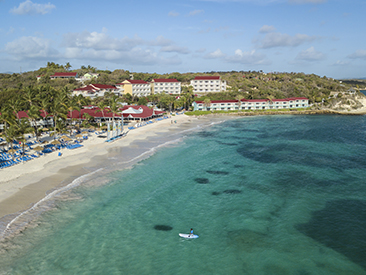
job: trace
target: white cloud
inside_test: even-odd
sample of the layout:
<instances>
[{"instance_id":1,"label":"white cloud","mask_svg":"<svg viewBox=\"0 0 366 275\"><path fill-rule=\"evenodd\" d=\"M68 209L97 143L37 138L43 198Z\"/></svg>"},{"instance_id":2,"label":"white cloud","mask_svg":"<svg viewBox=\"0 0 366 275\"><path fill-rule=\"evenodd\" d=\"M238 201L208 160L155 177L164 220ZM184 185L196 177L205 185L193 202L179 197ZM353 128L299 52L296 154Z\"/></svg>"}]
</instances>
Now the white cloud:
<instances>
[{"instance_id":1,"label":"white cloud","mask_svg":"<svg viewBox=\"0 0 366 275\"><path fill-rule=\"evenodd\" d=\"M167 45L169 46L165 46L161 48L161 51L164 52L174 52L184 54L188 54L190 52L187 47L182 47L174 45Z\"/></svg>"},{"instance_id":2,"label":"white cloud","mask_svg":"<svg viewBox=\"0 0 366 275\"><path fill-rule=\"evenodd\" d=\"M63 46L68 47L83 48L87 48L85 49L91 48L97 50L126 50L131 49L136 46L143 43L142 39L138 37L131 38L125 37L121 39L117 39L109 36L104 33L91 32L85 31L80 33L70 33L64 34L63 39Z\"/></svg>"},{"instance_id":3,"label":"white cloud","mask_svg":"<svg viewBox=\"0 0 366 275\"><path fill-rule=\"evenodd\" d=\"M14 8L10 10L11 13L20 15L29 14L46 14L50 12L51 10L56 8L56 6L50 3L45 4L41 4L33 3L33 2L29 0L25 0L27 1L20 3L18 7L14 7Z\"/></svg>"},{"instance_id":4,"label":"white cloud","mask_svg":"<svg viewBox=\"0 0 366 275\"><path fill-rule=\"evenodd\" d=\"M168 16L172 17L176 17L179 16L179 13L174 11L170 11L168 14Z\"/></svg>"},{"instance_id":5,"label":"white cloud","mask_svg":"<svg viewBox=\"0 0 366 275\"><path fill-rule=\"evenodd\" d=\"M366 50L359 49L361 50L358 50L355 52L347 56L348 58L353 59L366 59Z\"/></svg>"},{"instance_id":6,"label":"white cloud","mask_svg":"<svg viewBox=\"0 0 366 275\"><path fill-rule=\"evenodd\" d=\"M297 34L293 36L288 35L288 34L277 33L271 32L273 33L267 33L262 40L259 40L259 47L264 49L278 47L295 47L300 45L304 43L310 42L315 40L319 38L315 36L311 36L303 34Z\"/></svg>"},{"instance_id":7,"label":"white cloud","mask_svg":"<svg viewBox=\"0 0 366 275\"><path fill-rule=\"evenodd\" d=\"M204 56L204 58L209 59L214 59L221 58L225 56L220 49L217 49L216 51L209 53Z\"/></svg>"},{"instance_id":8,"label":"white cloud","mask_svg":"<svg viewBox=\"0 0 366 275\"><path fill-rule=\"evenodd\" d=\"M265 25L261 27L259 31L259 33L268 33L273 32L277 29L273 26L271 26Z\"/></svg>"},{"instance_id":9,"label":"white cloud","mask_svg":"<svg viewBox=\"0 0 366 275\"><path fill-rule=\"evenodd\" d=\"M194 16L204 12L203 10L194 10L190 12L189 11L189 16Z\"/></svg>"},{"instance_id":10,"label":"white cloud","mask_svg":"<svg viewBox=\"0 0 366 275\"><path fill-rule=\"evenodd\" d=\"M314 47L311 47L307 49L300 52L295 59L299 60L310 61L317 61L321 60L325 58L325 56L323 53L316 50L315 49Z\"/></svg>"},{"instance_id":11,"label":"white cloud","mask_svg":"<svg viewBox=\"0 0 366 275\"><path fill-rule=\"evenodd\" d=\"M30 37L22 37L6 44L5 48L5 52L9 54L14 56L18 60L30 58L43 58L58 57L58 51L51 47L51 41L47 39L28 36Z\"/></svg>"},{"instance_id":12,"label":"white cloud","mask_svg":"<svg viewBox=\"0 0 366 275\"><path fill-rule=\"evenodd\" d=\"M254 50L247 52L243 52L242 50L238 49L237 49L234 54L234 55L226 57L226 61L230 63L250 64L251 65L268 64L272 63L268 60L267 60L264 54L258 53Z\"/></svg>"},{"instance_id":13,"label":"white cloud","mask_svg":"<svg viewBox=\"0 0 366 275\"><path fill-rule=\"evenodd\" d=\"M338 60L336 62L331 65L334 66L343 66L351 64L349 63L351 62Z\"/></svg>"}]
</instances>

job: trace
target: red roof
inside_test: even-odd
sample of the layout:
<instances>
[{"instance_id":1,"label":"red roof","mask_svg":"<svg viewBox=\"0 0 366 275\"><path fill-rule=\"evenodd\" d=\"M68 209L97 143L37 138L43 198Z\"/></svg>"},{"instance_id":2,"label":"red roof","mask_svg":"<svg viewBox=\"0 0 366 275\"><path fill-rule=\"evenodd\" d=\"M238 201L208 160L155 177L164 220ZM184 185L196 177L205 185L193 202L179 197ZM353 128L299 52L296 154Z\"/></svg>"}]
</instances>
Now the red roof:
<instances>
[{"instance_id":1,"label":"red roof","mask_svg":"<svg viewBox=\"0 0 366 275\"><path fill-rule=\"evenodd\" d=\"M149 84L145 81L141 80L127 80L129 83L134 84Z\"/></svg>"},{"instance_id":2,"label":"red roof","mask_svg":"<svg viewBox=\"0 0 366 275\"><path fill-rule=\"evenodd\" d=\"M75 89L74 91L95 91L96 89L90 85L80 88Z\"/></svg>"},{"instance_id":3,"label":"red roof","mask_svg":"<svg viewBox=\"0 0 366 275\"><path fill-rule=\"evenodd\" d=\"M196 80L220 80L220 76L197 76L193 79Z\"/></svg>"},{"instance_id":4,"label":"red roof","mask_svg":"<svg viewBox=\"0 0 366 275\"><path fill-rule=\"evenodd\" d=\"M51 77L76 77L77 73L75 72L58 72L54 73L54 75L49 76Z\"/></svg>"},{"instance_id":5,"label":"red roof","mask_svg":"<svg viewBox=\"0 0 366 275\"><path fill-rule=\"evenodd\" d=\"M153 79L153 82L178 82L177 79Z\"/></svg>"},{"instance_id":6,"label":"red roof","mask_svg":"<svg viewBox=\"0 0 366 275\"><path fill-rule=\"evenodd\" d=\"M91 84L89 85L98 89L116 89L116 87L111 85L99 84Z\"/></svg>"},{"instance_id":7,"label":"red roof","mask_svg":"<svg viewBox=\"0 0 366 275\"><path fill-rule=\"evenodd\" d=\"M308 100L308 98L304 97L291 97L293 98L278 99L274 99L271 101L276 102L280 102L294 100ZM266 102L270 100L268 99L242 99L239 101L243 102ZM238 101L239 100L212 100L211 103L237 103ZM197 104L201 104L205 102L203 101L196 101Z\"/></svg>"}]
</instances>

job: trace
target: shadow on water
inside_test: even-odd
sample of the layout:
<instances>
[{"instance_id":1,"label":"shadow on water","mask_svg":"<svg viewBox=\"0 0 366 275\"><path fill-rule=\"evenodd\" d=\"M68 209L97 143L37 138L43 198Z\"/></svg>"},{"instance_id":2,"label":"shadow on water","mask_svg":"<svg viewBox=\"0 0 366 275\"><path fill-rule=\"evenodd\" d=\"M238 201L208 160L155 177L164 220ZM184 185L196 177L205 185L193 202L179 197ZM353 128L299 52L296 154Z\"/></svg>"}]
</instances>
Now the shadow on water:
<instances>
[{"instance_id":1,"label":"shadow on water","mask_svg":"<svg viewBox=\"0 0 366 275\"><path fill-rule=\"evenodd\" d=\"M166 225L155 225L154 228L155 230L164 231L169 231L173 229L173 227Z\"/></svg>"},{"instance_id":2,"label":"shadow on water","mask_svg":"<svg viewBox=\"0 0 366 275\"><path fill-rule=\"evenodd\" d=\"M345 169L363 169L366 164L366 161L358 157L337 155L333 154L325 154L313 152L309 152L308 148L298 145L294 145L283 143L269 145L265 145L250 143L240 147L236 150L239 154L246 158L263 163L281 163L303 165L320 168L329 168L341 171Z\"/></svg>"},{"instance_id":3,"label":"shadow on water","mask_svg":"<svg viewBox=\"0 0 366 275\"><path fill-rule=\"evenodd\" d=\"M226 171L209 170L205 171L210 174L219 175L227 175L230 173Z\"/></svg>"},{"instance_id":4,"label":"shadow on water","mask_svg":"<svg viewBox=\"0 0 366 275\"><path fill-rule=\"evenodd\" d=\"M361 266L366 270L366 201L356 200L335 200L327 203L324 209L314 212L309 222L305 224L300 224L296 226L297 230L328 247L344 255L355 263Z\"/></svg>"},{"instance_id":5,"label":"shadow on water","mask_svg":"<svg viewBox=\"0 0 366 275\"><path fill-rule=\"evenodd\" d=\"M194 179L197 183L202 184L208 184L209 183L209 179L205 178L196 178Z\"/></svg>"}]
</instances>

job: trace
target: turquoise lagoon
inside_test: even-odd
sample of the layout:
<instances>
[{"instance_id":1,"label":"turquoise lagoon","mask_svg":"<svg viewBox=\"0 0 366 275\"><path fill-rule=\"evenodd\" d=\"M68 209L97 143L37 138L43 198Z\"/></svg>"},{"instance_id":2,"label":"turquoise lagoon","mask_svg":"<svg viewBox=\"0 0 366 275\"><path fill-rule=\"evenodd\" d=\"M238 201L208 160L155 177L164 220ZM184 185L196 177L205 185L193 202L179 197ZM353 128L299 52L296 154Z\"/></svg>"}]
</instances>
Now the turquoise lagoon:
<instances>
[{"instance_id":1,"label":"turquoise lagoon","mask_svg":"<svg viewBox=\"0 0 366 275\"><path fill-rule=\"evenodd\" d=\"M1 243L0 274L300 274L366 274L366 120L364 116L267 116L244 118L197 122L183 131L173 131L134 145L128 149L114 150L107 159L92 167L90 175L74 180L74 188L48 204L52 210L44 212L22 234ZM124 156L130 154L146 156L131 168L123 169L126 165ZM191 227L200 237L194 240L184 240L177 233L188 233Z\"/></svg>"}]
</instances>

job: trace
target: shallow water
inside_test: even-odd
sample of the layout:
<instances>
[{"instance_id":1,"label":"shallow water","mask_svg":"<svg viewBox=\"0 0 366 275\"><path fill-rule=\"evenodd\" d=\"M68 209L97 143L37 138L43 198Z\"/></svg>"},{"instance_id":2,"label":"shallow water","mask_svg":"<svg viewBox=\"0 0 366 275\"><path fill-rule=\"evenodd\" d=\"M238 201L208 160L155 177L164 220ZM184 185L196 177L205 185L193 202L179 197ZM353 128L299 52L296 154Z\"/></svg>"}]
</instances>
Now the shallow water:
<instances>
[{"instance_id":1,"label":"shallow water","mask_svg":"<svg viewBox=\"0 0 366 275\"><path fill-rule=\"evenodd\" d=\"M29 228L20 235L4 243L0 260L0 272L12 274L366 274L366 235L365 231L366 203L365 166L366 159L365 116L270 116L235 119L187 133L183 140L180 135L166 135L150 140L151 157L141 161L132 169L112 171L125 165L119 161L121 154L129 154L128 149L116 150L108 161L103 163L104 172L95 174L67 196L78 199L56 202L54 210L43 213L35 228ZM180 239L177 233L188 233L191 226L200 238L193 240ZM165 144L170 140L176 141L166 146L156 148L160 144ZM107 183L99 187L100 182Z\"/></svg>"}]
</instances>

